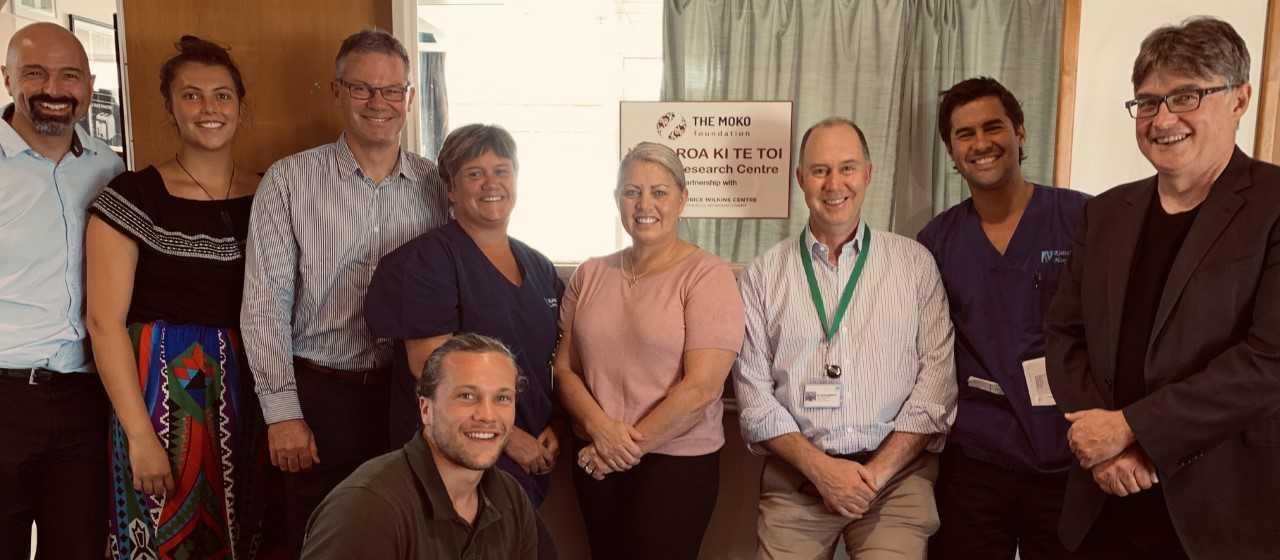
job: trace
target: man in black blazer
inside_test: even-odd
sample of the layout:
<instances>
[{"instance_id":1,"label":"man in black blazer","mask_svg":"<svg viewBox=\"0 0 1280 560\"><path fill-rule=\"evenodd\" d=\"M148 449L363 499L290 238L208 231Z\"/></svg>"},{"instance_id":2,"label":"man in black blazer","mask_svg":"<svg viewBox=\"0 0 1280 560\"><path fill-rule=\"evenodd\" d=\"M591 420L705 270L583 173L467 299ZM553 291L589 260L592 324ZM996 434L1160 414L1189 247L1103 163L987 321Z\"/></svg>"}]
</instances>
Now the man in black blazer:
<instances>
[{"instance_id":1,"label":"man in black blazer","mask_svg":"<svg viewBox=\"0 0 1280 560\"><path fill-rule=\"evenodd\" d=\"M1135 121L1138 147L1157 170L1157 176L1117 187L1090 201L1046 323L1048 377L1056 401L1072 425L1067 438L1079 464L1070 474L1059 531L1065 545L1082 558L1280 558L1280 168L1251 159L1234 146L1237 126L1251 99L1247 46L1230 25L1212 18L1192 18L1180 25L1158 28L1144 40L1132 74L1136 98L1125 104Z\"/></svg>"}]
</instances>

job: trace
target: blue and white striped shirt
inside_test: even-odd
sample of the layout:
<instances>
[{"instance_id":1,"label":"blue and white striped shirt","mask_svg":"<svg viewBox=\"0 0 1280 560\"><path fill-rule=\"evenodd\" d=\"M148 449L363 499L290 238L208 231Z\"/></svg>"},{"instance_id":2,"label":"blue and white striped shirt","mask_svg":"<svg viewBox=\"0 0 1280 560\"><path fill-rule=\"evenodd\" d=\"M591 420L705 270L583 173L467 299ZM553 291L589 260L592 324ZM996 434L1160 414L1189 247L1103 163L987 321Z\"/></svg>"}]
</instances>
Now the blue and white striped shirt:
<instances>
[{"instance_id":1,"label":"blue and white striped shirt","mask_svg":"<svg viewBox=\"0 0 1280 560\"><path fill-rule=\"evenodd\" d=\"M938 452L955 417L957 390L954 374L953 333L945 291L932 255L912 239L879 230L871 233L870 253L846 314L828 351L824 351L824 334L808 289L797 237L787 239L753 261L741 276L741 289L746 310L746 340L733 372L743 437L753 451L762 452L757 443L798 431L819 448L831 454L849 454L875 450L892 431L937 435L928 448ZM827 313L833 315L841 293L848 280L867 229L860 225L856 237L844 246L835 267L826 260L829 249L808 235L808 228L800 234L810 248L816 276ZM839 384L842 399L838 408L804 408L802 399L806 383ZM824 375L827 362L841 366L843 374L835 380Z\"/></svg>"},{"instance_id":2,"label":"blue and white striped shirt","mask_svg":"<svg viewBox=\"0 0 1280 560\"><path fill-rule=\"evenodd\" d=\"M408 241L446 222L449 201L435 164L426 158L401 150L397 167L377 185L361 170L343 136L335 142L287 157L270 166L255 196L246 250L246 271L241 317L244 343L267 424L302 418L294 377L293 356L302 357L326 367L348 370L365 370L390 364L392 346L376 342L363 318L363 300L379 259Z\"/></svg>"}]
</instances>

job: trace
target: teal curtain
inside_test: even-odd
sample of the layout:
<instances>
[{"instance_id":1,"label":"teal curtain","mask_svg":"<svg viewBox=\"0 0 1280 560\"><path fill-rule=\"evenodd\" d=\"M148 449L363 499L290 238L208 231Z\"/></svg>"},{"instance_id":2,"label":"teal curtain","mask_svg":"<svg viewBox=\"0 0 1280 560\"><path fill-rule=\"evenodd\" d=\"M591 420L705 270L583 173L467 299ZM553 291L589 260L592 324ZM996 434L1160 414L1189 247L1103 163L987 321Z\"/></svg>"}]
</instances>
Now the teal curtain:
<instances>
[{"instance_id":1,"label":"teal curtain","mask_svg":"<svg viewBox=\"0 0 1280 560\"><path fill-rule=\"evenodd\" d=\"M1061 0L666 0L664 19L664 67L663 100L790 100L794 102L793 148L798 152L801 135L809 125L833 114L853 118L866 133L874 167L872 183L863 209L864 217L874 227L912 236L935 214L967 197L967 190L937 134L936 113L939 92L966 78L985 74L999 80L1021 100L1026 118L1027 141L1024 174L1032 181L1047 184L1052 176L1062 14ZM681 236L733 262L747 262L781 240L800 231L807 220L807 207L792 175L790 220L684 220Z\"/></svg>"}]
</instances>

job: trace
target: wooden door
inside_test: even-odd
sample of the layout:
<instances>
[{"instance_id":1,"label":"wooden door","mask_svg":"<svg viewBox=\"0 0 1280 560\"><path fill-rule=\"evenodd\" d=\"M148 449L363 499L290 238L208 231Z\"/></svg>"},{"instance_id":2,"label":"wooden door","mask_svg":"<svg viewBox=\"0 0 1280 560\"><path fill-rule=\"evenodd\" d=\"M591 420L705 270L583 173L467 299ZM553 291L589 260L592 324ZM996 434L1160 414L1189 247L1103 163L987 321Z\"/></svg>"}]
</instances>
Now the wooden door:
<instances>
[{"instance_id":1,"label":"wooden door","mask_svg":"<svg viewBox=\"0 0 1280 560\"><path fill-rule=\"evenodd\" d=\"M167 160L177 151L177 135L164 109L159 87L159 70L164 61L177 52L174 45L183 34L191 34L230 47L232 57L240 67L246 85L247 120L237 134L235 150L237 164L259 174L281 157L334 140L342 129L329 90L336 53L343 38L364 28L392 29L391 0L124 0L122 10L130 101L127 113L131 123L135 170Z\"/></svg>"}]
</instances>

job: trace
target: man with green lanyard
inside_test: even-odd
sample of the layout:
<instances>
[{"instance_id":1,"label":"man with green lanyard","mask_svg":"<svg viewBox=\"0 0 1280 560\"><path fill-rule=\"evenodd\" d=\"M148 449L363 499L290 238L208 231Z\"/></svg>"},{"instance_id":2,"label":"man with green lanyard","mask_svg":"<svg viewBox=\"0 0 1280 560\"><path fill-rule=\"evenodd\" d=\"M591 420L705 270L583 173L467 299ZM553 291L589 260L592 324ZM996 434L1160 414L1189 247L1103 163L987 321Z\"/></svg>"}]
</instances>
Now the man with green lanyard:
<instances>
[{"instance_id":1,"label":"man with green lanyard","mask_svg":"<svg viewBox=\"0 0 1280 560\"><path fill-rule=\"evenodd\" d=\"M841 535L850 556L856 558L923 558L928 537L939 527L933 492L939 453L955 416L956 388L952 348L953 334L945 291L931 254L914 240L867 227L860 212L871 179L872 165L865 137L853 121L833 116L814 125L803 135L796 175L810 213L807 228L754 260L742 276L741 287L746 311L747 337L733 371L743 436L752 452L767 454L762 480L757 533L759 558L830 558Z\"/></svg>"}]
</instances>

